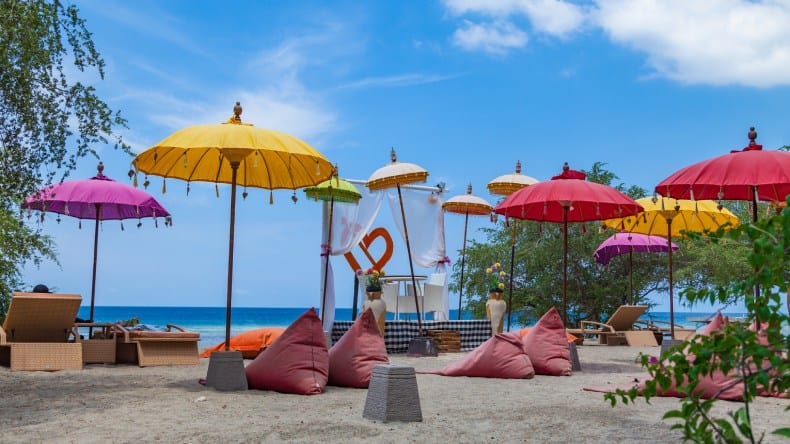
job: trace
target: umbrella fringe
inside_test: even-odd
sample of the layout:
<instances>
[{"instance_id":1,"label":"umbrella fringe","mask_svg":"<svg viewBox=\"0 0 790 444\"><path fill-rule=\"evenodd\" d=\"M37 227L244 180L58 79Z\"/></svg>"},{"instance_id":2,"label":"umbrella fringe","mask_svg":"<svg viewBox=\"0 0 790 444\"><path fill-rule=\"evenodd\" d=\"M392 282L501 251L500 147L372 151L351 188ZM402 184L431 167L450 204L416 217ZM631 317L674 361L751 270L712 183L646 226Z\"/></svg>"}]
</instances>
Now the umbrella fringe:
<instances>
[{"instance_id":1,"label":"umbrella fringe","mask_svg":"<svg viewBox=\"0 0 790 444\"><path fill-rule=\"evenodd\" d=\"M271 189L270 191L269 204L272 205L274 203L273 198L273 192Z\"/></svg>"}]
</instances>

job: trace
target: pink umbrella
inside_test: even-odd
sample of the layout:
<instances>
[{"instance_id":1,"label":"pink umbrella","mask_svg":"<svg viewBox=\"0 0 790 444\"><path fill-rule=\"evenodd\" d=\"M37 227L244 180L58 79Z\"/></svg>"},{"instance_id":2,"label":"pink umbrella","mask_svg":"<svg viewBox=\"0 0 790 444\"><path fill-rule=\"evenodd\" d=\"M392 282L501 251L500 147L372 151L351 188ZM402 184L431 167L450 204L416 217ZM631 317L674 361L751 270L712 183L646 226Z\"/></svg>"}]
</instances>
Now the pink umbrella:
<instances>
[{"instance_id":1,"label":"pink umbrella","mask_svg":"<svg viewBox=\"0 0 790 444\"><path fill-rule=\"evenodd\" d=\"M633 289L632 252L665 252L669 251L669 245L667 239L663 237L636 233L616 233L601 243L593 255L594 259L599 263L607 265L613 257L623 254L628 253L629 257L629 275L630 299L629 304L633 304ZM672 242L672 250L677 250L678 246Z\"/></svg>"},{"instance_id":2,"label":"pink umbrella","mask_svg":"<svg viewBox=\"0 0 790 444\"><path fill-rule=\"evenodd\" d=\"M170 213L150 195L146 192L125 184L117 182L103 174L103 163L99 162L97 176L84 180L68 181L46 187L26 199L21 208L62 214L82 219L95 219L93 266L91 296L90 319L92 323L94 313L95 291L99 222L105 220L138 219L152 217L157 225L156 218L165 217L165 225L171 225ZM121 230L125 229L121 221Z\"/></svg>"}]
</instances>

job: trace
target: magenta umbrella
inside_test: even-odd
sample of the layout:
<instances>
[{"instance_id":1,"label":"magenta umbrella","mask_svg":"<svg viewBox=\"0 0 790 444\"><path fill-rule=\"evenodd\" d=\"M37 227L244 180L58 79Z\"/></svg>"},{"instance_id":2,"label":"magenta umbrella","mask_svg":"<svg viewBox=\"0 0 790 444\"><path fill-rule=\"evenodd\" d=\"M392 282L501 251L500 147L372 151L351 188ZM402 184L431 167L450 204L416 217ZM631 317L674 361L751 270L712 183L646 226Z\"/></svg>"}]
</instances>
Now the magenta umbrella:
<instances>
[{"instance_id":1,"label":"magenta umbrella","mask_svg":"<svg viewBox=\"0 0 790 444\"><path fill-rule=\"evenodd\" d=\"M91 291L90 322L93 322L95 295L96 272L99 222L105 220L139 219L152 217L157 225L156 218L165 217L165 225L171 225L170 213L150 195L146 192L125 184L117 182L103 174L103 163L99 162L97 176L84 180L68 181L52 185L38 191L26 199L21 208L62 214L82 219L95 219L92 284ZM121 221L121 229L124 229Z\"/></svg>"},{"instance_id":2,"label":"magenta umbrella","mask_svg":"<svg viewBox=\"0 0 790 444\"><path fill-rule=\"evenodd\" d=\"M629 257L629 275L630 299L629 304L633 305L633 289L632 256L634 251L639 252L665 252L669 251L669 245L667 239L663 237L636 233L616 233L601 243L593 255L596 262L604 265L608 265L611 259L618 255L628 253ZM677 250L678 246L672 242L672 250Z\"/></svg>"}]
</instances>

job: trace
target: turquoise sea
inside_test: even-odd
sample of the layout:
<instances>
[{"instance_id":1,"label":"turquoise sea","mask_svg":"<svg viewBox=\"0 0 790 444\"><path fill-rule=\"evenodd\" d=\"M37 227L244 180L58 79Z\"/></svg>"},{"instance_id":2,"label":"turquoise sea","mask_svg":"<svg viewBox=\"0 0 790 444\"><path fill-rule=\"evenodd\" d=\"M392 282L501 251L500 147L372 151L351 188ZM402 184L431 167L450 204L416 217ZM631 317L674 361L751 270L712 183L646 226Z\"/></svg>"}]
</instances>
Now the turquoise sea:
<instances>
[{"instance_id":1,"label":"turquoise sea","mask_svg":"<svg viewBox=\"0 0 790 444\"><path fill-rule=\"evenodd\" d=\"M163 327L167 324L173 324L201 333L200 347L207 347L223 341L225 333L225 307L144 307L122 306L96 306L94 315L96 322L113 322L138 317L141 323L154 327ZM233 335L249 330L264 327L286 327L307 310L307 308L247 308L241 307L232 309L232 322L231 334ZM687 313L675 313L675 325L696 329L702 325L692 320L711 317L712 313ZM641 318L669 322L669 312L648 312ZM336 313L336 320L352 320L352 308L337 308ZM85 319L89 318L89 307L83 305L79 312L79 317ZM456 319L458 310L450 310L450 319ZM511 330L519 329L523 326L512 323ZM468 313L464 313L464 319L471 319ZM730 313L731 317L744 314Z\"/></svg>"}]
</instances>

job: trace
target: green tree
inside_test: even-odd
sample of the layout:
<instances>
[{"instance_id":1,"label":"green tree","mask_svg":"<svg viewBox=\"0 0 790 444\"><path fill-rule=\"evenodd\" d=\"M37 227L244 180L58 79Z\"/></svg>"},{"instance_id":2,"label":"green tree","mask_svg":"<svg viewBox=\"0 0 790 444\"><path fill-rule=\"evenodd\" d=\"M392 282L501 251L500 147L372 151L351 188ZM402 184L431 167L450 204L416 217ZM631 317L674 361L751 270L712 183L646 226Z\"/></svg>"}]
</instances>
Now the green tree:
<instances>
[{"instance_id":1,"label":"green tree","mask_svg":"<svg viewBox=\"0 0 790 444\"><path fill-rule=\"evenodd\" d=\"M68 73L94 71L103 79L104 62L95 48L89 31L75 6L66 6L58 0L2 0L0 4L0 218L4 235L0 240L0 253L4 260L0 272L0 299L8 298L12 289L20 285L20 269L28 261L36 262L53 254L51 240L26 226L10 227L23 199L44 186L67 177L76 166L77 160L89 154L98 157L94 147L98 144L111 144L130 154L130 149L114 131L117 127L125 127L126 121L99 98L93 87L69 78ZM5 304L0 303L0 315Z\"/></svg>"},{"instance_id":2,"label":"green tree","mask_svg":"<svg viewBox=\"0 0 790 444\"><path fill-rule=\"evenodd\" d=\"M711 303L722 303L737 298L744 298L750 315L746 324L734 323L725 326L724 330L708 336L699 336L694 340L672 348L657 362L650 362L647 356L642 356L642 364L652 376L642 393L647 401L660 390L667 390L673 381L678 381L677 390L688 395L680 401L680 407L666 412L664 419L680 420L671 427L683 430L684 438L695 442L750 443L762 442L765 436L756 434L751 423L757 419L752 416L750 406L756 396L763 391L787 394L790 389L790 361L787 356L790 340L788 315L781 312L782 296L787 297L790 250L790 209L786 208L779 214L764 218L753 224L748 223L728 232L719 232L707 240L692 234L695 242L746 242L749 246L748 260L751 272L744 278L710 288L688 288L680 294L690 302L703 301ZM715 416L713 406L718 402L714 399L703 400L694 392L701 380L715 373L722 373L731 377L727 389L739 387L745 402L722 417ZM618 402L633 403L638 395L637 389L604 395L614 406ZM772 433L790 438L790 427L782 427ZM758 297L752 291L756 284L763 289ZM760 329L746 328L757 324L757 318L760 322Z\"/></svg>"}]
</instances>

